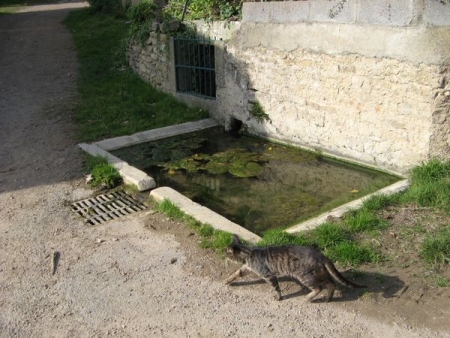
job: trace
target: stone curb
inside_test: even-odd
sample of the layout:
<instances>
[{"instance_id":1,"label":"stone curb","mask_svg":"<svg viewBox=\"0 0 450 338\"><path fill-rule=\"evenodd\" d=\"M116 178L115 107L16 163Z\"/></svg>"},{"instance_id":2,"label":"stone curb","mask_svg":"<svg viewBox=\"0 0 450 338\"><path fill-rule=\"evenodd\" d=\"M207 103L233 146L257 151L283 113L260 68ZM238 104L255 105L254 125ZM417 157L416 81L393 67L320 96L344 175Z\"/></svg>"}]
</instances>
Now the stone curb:
<instances>
[{"instance_id":1,"label":"stone curb","mask_svg":"<svg viewBox=\"0 0 450 338\"><path fill-rule=\"evenodd\" d=\"M384 194L389 195L405 190L409 185L408 180L402 180L371 194L365 196L357 200L348 203L331 210L331 211L325 213L301 223L284 230L289 233L294 233L313 229L321 224L325 223L329 217L338 218L342 217L346 212L360 208L363 205L364 201L372 196L379 194Z\"/></svg>"},{"instance_id":2,"label":"stone curb","mask_svg":"<svg viewBox=\"0 0 450 338\"><path fill-rule=\"evenodd\" d=\"M184 123L137 133L130 135L112 138L90 144L82 143L78 145L83 150L94 156L99 156L103 157L118 170L125 183L135 185L139 191L143 191L151 189L156 186L155 180L142 171L130 165L126 162L109 153L108 151L159 139L196 131L216 126L218 125L216 121L212 119L204 119L197 121Z\"/></svg>"},{"instance_id":3,"label":"stone curb","mask_svg":"<svg viewBox=\"0 0 450 338\"><path fill-rule=\"evenodd\" d=\"M135 185L141 191L143 191L155 188L156 184L154 179L143 172L131 166L126 162L108 152L107 150L113 150L128 146L186 133L197 131L219 125L212 119L205 119L198 121L185 123L142 132L127 136L123 136L104 140L92 144L80 143L79 147L93 156L99 156L103 157L118 170L126 183ZM160 201L167 199L179 207L183 212L199 221L203 223L209 224L216 229L236 234L242 238L252 243L258 242L261 238L243 227L230 221L224 217L205 207L193 201L169 187L161 187L151 191L150 194L155 200ZM371 194L338 207L330 211L284 230L289 233L294 233L312 229L325 222L330 217L338 218L343 216L348 211L360 208L365 200L376 194L391 194L405 190L409 185L408 180L402 180Z\"/></svg>"},{"instance_id":4,"label":"stone curb","mask_svg":"<svg viewBox=\"0 0 450 338\"><path fill-rule=\"evenodd\" d=\"M131 184L136 186L139 191L143 191L148 190L156 186L155 180L143 172L131 166L126 162L114 156L108 152L94 144L81 143L78 146L85 151L90 154L94 156L100 156L104 158L112 165L116 168L126 184Z\"/></svg>"},{"instance_id":5,"label":"stone curb","mask_svg":"<svg viewBox=\"0 0 450 338\"><path fill-rule=\"evenodd\" d=\"M201 223L210 224L213 228L235 234L247 241L253 243L257 242L262 239L255 234L237 224L230 221L226 218L199 204L186 197L173 189L168 187L161 187L151 191L150 195L157 201L162 201L167 199L178 207L186 214L193 217Z\"/></svg>"},{"instance_id":6,"label":"stone curb","mask_svg":"<svg viewBox=\"0 0 450 338\"><path fill-rule=\"evenodd\" d=\"M108 151L114 150L125 147L151 141L196 131L216 126L218 125L216 121L212 119L206 119L202 120L191 122L155 129L137 133L130 135L117 137L104 140L94 143L101 148Z\"/></svg>"}]
</instances>

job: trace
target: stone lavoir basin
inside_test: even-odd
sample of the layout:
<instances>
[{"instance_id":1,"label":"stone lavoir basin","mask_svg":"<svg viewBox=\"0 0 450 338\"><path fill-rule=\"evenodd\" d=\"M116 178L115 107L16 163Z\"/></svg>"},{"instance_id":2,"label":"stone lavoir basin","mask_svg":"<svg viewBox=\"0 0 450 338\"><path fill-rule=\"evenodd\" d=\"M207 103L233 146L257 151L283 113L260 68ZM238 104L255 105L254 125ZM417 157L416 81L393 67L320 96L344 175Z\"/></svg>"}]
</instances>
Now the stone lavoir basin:
<instances>
[{"instance_id":1,"label":"stone lavoir basin","mask_svg":"<svg viewBox=\"0 0 450 338\"><path fill-rule=\"evenodd\" d=\"M334 159L315 152L308 151L248 135L228 134L219 126L188 133L154 140L116 149L111 151L114 156L145 172L155 180L157 187L170 187L197 203L206 207L258 235L269 229L280 228L288 228L344 204L354 201L400 181L400 177L373 169Z\"/></svg>"}]
</instances>

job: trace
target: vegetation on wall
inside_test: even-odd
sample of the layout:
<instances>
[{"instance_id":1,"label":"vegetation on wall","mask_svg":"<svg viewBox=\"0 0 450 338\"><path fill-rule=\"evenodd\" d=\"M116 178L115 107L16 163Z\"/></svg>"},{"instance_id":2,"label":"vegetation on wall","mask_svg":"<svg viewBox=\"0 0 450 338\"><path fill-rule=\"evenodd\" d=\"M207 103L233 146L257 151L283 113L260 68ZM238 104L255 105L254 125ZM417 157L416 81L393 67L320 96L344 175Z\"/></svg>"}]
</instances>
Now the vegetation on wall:
<instances>
[{"instance_id":1,"label":"vegetation on wall","mask_svg":"<svg viewBox=\"0 0 450 338\"><path fill-rule=\"evenodd\" d=\"M242 10L242 0L190 0L186 9L184 19L187 20L197 20L201 19L210 20L236 20L240 19ZM164 10L165 15L181 20L183 16L183 13L186 1L184 0L169 0L168 4Z\"/></svg>"},{"instance_id":2,"label":"vegetation on wall","mask_svg":"<svg viewBox=\"0 0 450 338\"><path fill-rule=\"evenodd\" d=\"M153 22L161 20L161 15L160 11L157 6L152 1L148 0L142 0L139 4L130 7L127 11L127 15L130 20L130 29L129 33L131 37L143 42L148 38L149 32L152 28Z\"/></svg>"},{"instance_id":3,"label":"vegetation on wall","mask_svg":"<svg viewBox=\"0 0 450 338\"><path fill-rule=\"evenodd\" d=\"M169 34L175 32L179 35L185 33L188 28L180 25L180 21L199 20L237 20L241 18L242 0L192 0L188 2L186 7L186 0L169 0L166 6L163 8L158 7L152 0L142 0L139 4L129 7L126 12L130 22L130 33L131 37L143 42L152 30L162 31ZM91 0L89 1L108 2L117 0Z\"/></svg>"},{"instance_id":4,"label":"vegetation on wall","mask_svg":"<svg viewBox=\"0 0 450 338\"><path fill-rule=\"evenodd\" d=\"M265 120L270 120L270 119L268 115L264 110L262 106L258 101L252 103L252 106L249 112L251 116L252 116L257 120L260 122L261 122Z\"/></svg>"}]
</instances>

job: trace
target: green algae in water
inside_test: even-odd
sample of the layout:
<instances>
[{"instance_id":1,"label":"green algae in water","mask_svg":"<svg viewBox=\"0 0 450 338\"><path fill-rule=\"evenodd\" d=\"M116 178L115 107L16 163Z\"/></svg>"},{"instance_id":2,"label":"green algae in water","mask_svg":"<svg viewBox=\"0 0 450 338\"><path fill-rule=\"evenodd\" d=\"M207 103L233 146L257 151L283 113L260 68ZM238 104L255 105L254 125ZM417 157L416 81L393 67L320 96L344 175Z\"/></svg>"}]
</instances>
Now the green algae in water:
<instances>
[{"instance_id":1,"label":"green algae in water","mask_svg":"<svg viewBox=\"0 0 450 338\"><path fill-rule=\"evenodd\" d=\"M244 135L239 138L234 138L217 127L203 131L146 143L113 151L115 155L147 173L155 179L158 186L170 186L186 196L254 232L261 235L267 229L284 228L317 215L340 205L374 192L399 180L399 178L385 173L335 160L295 148Z\"/></svg>"},{"instance_id":2,"label":"green algae in water","mask_svg":"<svg viewBox=\"0 0 450 338\"><path fill-rule=\"evenodd\" d=\"M255 153L253 153L243 149L231 149L226 151L216 153L212 155L203 154L195 154L191 156L182 158L178 160L160 164L162 166L170 171L178 170L182 169L188 172L196 172L200 170L213 174L224 174L228 172L234 176L243 178L246 177L257 177L262 171L261 163L265 162L263 155Z\"/></svg>"}]
</instances>

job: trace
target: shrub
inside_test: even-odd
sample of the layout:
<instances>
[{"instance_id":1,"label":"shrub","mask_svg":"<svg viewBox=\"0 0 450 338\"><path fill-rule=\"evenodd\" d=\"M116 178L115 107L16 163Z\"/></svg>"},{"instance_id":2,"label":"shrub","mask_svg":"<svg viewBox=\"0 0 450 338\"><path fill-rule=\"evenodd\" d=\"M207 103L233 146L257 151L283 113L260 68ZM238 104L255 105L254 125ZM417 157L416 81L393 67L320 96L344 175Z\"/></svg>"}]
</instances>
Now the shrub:
<instances>
[{"instance_id":1,"label":"shrub","mask_svg":"<svg viewBox=\"0 0 450 338\"><path fill-rule=\"evenodd\" d=\"M142 0L138 5L133 6L128 9L127 14L131 21L130 32L131 37L135 38L142 42L149 36L150 28L151 24L156 20L159 15L158 12L158 8L152 1L148 0Z\"/></svg>"},{"instance_id":2,"label":"shrub","mask_svg":"<svg viewBox=\"0 0 450 338\"><path fill-rule=\"evenodd\" d=\"M201 19L210 20L217 20L238 19L241 17L242 5L242 0L191 0L186 11L184 20L197 20ZM164 11L164 16L174 18L180 19L182 18L185 0L170 0Z\"/></svg>"}]
</instances>

